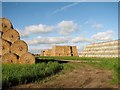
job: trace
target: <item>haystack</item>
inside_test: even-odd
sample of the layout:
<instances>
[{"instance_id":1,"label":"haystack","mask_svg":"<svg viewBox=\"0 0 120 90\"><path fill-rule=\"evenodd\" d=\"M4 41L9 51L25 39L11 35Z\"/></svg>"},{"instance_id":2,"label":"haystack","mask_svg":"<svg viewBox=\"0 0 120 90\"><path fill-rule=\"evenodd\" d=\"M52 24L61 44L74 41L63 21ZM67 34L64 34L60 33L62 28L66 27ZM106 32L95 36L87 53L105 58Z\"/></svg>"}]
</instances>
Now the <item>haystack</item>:
<instances>
[{"instance_id":1,"label":"haystack","mask_svg":"<svg viewBox=\"0 0 120 90\"><path fill-rule=\"evenodd\" d=\"M20 36L17 30L14 29L12 23L10 22L11 21L5 18L1 18L0 21L0 36L1 34L0 43L0 62L5 63L16 63L27 64L31 64L35 63L35 57L30 53L28 53L28 47L25 41L21 40L20 41Z\"/></svg>"},{"instance_id":2,"label":"haystack","mask_svg":"<svg viewBox=\"0 0 120 90\"><path fill-rule=\"evenodd\" d=\"M11 52L16 54L16 55L20 56L27 52L28 52L28 47L26 43L22 40L17 40L19 41L15 41L11 46L10 50Z\"/></svg>"},{"instance_id":3,"label":"haystack","mask_svg":"<svg viewBox=\"0 0 120 90\"><path fill-rule=\"evenodd\" d=\"M11 30L7 30L7 31L3 33L2 38L12 43L13 43L21 38L20 37L20 36L18 32L14 29L9 29Z\"/></svg>"},{"instance_id":4,"label":"haystack","mask_svg":"<svg viewBox=\"0 0 120 90\"><path fill-rule=\"evenodd\" d=\"M16 55L12 53L7 53L5 54L4 54L2 59L2 63L18 63L18 60L17 55Z\"/></svg>"},{"instance_id":5,"label":"haystack","mask_svg":"<svg viewBox=\"0 0 120 90\"><path fill-rule=\"evenodd\" d=\"M11 21L5 18L0 18L0 31L5 32L10 29L12 28L13 29L12 23L10 22Z\"/></svg>"},{"instance_id":6,"label":"haystack","mask_svg":"<svg viewBox=\"0 0 120 90\"><path fill-rule=\"evenodd\" d=\"M20 63L25 64L34 64L35 62L35 57L30 53L28 52L24 54L20 57L20 60L19 58Z\"/></svg>"},{"instance_id":7,"label":"haystack","mask_svg":"<svg viewBox=\"0 0 120 90\"><path fill-rule=\"evenodd\" d=\"M0 42L2 42L1 47L0 55L4 55L5 53L9 53L10 51L10 43L7 41L1 38L0 37Z\"/></svg>"}]
</instances>

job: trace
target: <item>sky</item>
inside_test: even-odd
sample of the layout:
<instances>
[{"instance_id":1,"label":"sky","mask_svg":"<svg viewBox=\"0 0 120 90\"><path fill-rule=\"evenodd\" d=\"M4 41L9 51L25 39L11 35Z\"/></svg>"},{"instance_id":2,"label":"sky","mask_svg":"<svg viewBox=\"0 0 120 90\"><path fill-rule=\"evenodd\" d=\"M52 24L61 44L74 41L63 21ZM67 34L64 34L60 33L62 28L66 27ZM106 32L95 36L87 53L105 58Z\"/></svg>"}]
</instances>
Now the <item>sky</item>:
<instances>
[{"instance_id":1,"label":"sky","mask_svg":"<svg viewBox=\"0 0 120 90\"><path fill-rule=\"evenodd\" d=\"M52 46L57 45L73 45L78 47L79 52L83 50L88 44L100 42L104 42L118 39L118 3L116 2L3 2L2 5L2 17L5 17L9 19L12 23L14 28L20 33L21 39L22 40L26 41L26 44L27 42L29 48L29 52L36 53L40 54L41 50L48 49L52 48Z\"/></svg>"}]
</instances>

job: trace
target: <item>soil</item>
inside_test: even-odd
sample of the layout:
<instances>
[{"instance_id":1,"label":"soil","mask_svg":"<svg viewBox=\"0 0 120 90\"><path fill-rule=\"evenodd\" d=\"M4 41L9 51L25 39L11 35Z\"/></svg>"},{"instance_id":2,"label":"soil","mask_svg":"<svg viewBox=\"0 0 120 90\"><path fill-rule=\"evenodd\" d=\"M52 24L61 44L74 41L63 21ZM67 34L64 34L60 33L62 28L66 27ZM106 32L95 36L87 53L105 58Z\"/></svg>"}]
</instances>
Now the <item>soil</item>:
<instances>
[{"instance_id":1,"label":"soil","mask_svg":"<svg viewBox=\"0 0 120 90\"><path fill-rule=\"evenodd\" d=\"M113 76L113 71L109 70L102 69L98 68L95 68L87 64L80 64L74 63L77 67L71 70L64 70L57 74L53 76L51 76L47 78L46 79L41 81L28 84L20 85L12 87L13 88L117 88L118 86L114 84L111 84L111 83Z\"/></svg>"}]
</instances>

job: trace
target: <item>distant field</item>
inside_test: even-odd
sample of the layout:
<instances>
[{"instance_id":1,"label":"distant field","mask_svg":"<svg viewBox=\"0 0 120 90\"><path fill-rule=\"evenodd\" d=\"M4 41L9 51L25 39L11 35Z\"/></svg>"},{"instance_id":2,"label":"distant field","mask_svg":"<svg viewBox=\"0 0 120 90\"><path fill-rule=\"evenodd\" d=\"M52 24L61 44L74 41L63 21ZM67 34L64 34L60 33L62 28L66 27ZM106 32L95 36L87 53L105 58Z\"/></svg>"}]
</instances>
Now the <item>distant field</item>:
<instances>
[{"instance_id":1,"label":"distant field","mask_svg":"<svg viewBox=\"0 0 120 90\"><path fill-rule=\"evenodd\" d=\"M53 59L58 60L56 59L67 60L118 60L118 58L95 58L85 57L71 56L36 56L36 58L40 58L49 59Z\"/></svg>"}]
</instances>

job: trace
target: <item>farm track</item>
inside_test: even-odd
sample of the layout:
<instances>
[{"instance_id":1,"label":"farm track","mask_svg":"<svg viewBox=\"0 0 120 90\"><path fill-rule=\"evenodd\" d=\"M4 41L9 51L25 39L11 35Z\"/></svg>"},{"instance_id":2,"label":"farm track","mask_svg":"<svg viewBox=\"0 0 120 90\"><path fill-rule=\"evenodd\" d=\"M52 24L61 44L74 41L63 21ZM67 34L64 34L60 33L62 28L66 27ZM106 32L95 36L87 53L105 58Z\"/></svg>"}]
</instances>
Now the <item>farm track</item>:
<instances>
[{"instance_id":1,"label":"farm track","mask_svg":"<svg viewBox=\"0 0 120 90\"><path fill-rule=\"evenodd\" d=\"M64 70L63 70L57 74L53 76L49 77L42 81L37 82L28 84L20 85L12 87L13 88L117 88L117 85L113 85L109 82L112 80L113 76L113 71L109 70L100 69L96 68L94 68L91 66L87 64L83 63L74 63L74 65L77 66L73 69L67 70L68 71ZM73 63L69 63L72 65Z\"/></svg>"}]
</instances>

